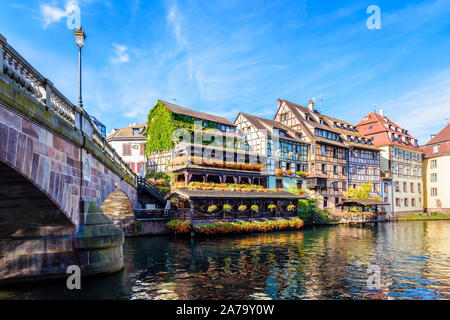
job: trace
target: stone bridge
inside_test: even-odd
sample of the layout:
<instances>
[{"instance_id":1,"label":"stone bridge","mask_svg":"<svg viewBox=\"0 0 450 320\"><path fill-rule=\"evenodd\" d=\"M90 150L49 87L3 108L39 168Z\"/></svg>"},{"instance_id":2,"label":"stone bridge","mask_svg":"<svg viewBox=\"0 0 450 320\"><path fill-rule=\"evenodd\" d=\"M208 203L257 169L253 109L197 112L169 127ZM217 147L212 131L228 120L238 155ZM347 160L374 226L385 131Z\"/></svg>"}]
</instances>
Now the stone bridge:
<instances>
[{"instance_id":1,"label":"stone bridge","mask_svg":"<svg viewBox=\"0 0 450 320\"><path fill-rule=\"evenodd\" d=\"M120 189L127 196L132 207L137 208L136 176L107 142L85 111L74 105L9 45L4 37L0 35L0 281L30 278L60 277L70 263L80 265L85 274L104 272L120 269L123 265L122 252L123 232L113 225L109 219L102 214L100 208L111 193Z\"/></svg>"}]
</instances>

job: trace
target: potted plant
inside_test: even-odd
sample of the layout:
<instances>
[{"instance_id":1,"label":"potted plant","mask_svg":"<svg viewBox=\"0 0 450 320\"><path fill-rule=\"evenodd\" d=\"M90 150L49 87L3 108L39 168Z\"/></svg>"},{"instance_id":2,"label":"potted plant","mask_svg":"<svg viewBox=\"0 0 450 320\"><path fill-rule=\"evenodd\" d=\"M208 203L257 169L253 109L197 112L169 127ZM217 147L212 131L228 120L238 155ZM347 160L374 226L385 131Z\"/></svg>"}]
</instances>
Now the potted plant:
<instances>
[{"instance_id":1,"label":"potted plant","mask_svg":"<svg viewBox=\"0 0 450 320\"><path fill-rule=\"evenodd\" d=\"M215 205L212 205L208 207L208 212L212 213L213 212L217 210L219 208Z\"/></svg>"},{"instance_id":2,"label":"potted plant","mask_svg":"<svg viewBox=\"0 0 450 320\"><path fill-rule=\"evenodd\" d=\"M286 172L285 171L286 175L292 175L295 173L291 170L289 168Z\"/></svg>"},{"instance_id":3,"label":"potted plant","mask_svg":"<svg viewBox=\"0 0 450 320\"><path fill-rule=\"evenodd\" d=\"M242 212L246 210L247 208L247 206L245 205L240 205L238 208L239 211Z\"/></svg>"},{"instance_id":4,"label":"potted plant","mask_svg":"<svg viewBox=\"0 0 450 320\"><path fill-rule=\"evenodd\" d=\"M296 207L294 204L290 204L287 206L287 210L289 211L293 211Z\"/></svg>"},{"instance_id":5,"label":"potted plant","mask_svg":"<svg viewBox=\"0 0 450 320\"><path fill-rule=\"evenodd\" d=\"M223 206L223 210L226 212L227 212L231 211L232 207L232 206L228 204L224 204Z\"/></svg>"},{"instance_id":6,"label":"potted plant","mask_svg":"<svg viewBox=\"0 0 450 320\"><path fill-rule=\"evenodd\" d=\"M275 175L279 177L283 176L284 175L284 171L282 169L278 169L275 171Z\"/></svg>"},{"instance_id":7,"label":"potted plant","mask_svg":"<svg viewBox=\"0 0 450 320\"><path fill-rule=\"evenodd\" d=\"M251 206L251 210L255 212L258 212L259 208L259 206L255 204Z\"/></svg>"},{"instance_id":8,"label":"potted plant","mask_svg":"<svg viewBox=\"0 0 450 320\"><path fill-rule=\"evenodd\" d=\"M269 203L268 208L272 213L276 208L276 205L274 204L270 204Z\"/></svg>"}]
</instances>

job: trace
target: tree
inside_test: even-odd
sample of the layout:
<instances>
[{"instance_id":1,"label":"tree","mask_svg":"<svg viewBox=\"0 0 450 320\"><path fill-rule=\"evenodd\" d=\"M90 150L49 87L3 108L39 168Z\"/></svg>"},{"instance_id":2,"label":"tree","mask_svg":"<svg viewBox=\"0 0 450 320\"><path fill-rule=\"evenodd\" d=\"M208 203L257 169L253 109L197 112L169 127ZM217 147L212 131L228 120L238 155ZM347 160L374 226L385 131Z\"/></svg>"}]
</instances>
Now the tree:
<instances>
[{"instance_id":1,"label":"tree","mask_svg":"<svg viewBox=\"0 0 450 320\"><path fill-rule=\"evenodd\" d=\"M370 180L368 183L364 183L362 184L357 188L350 187L348 191L344 195L349 199L373 199L380 200L381 202L381 198L372 195L372 183ZM352 207L351 206L350 211L354 212L358 212L360 211L360 207ZM368 210L368 207L366 207L365 210Z\"/></svg>"},{"instance_id":2,"label":"tree","mask_svg":"<svg viewBox=\"0 0 450 320\"><path fill-rule=\"evenodd\" d=\"M381 201L381 198L372 195L372 183L370 180L368 183L364 183L362 184L357 188L350 187L346 193L345 192L345 196L349 199L376 199Z\"/></svg>"}]
</instances>

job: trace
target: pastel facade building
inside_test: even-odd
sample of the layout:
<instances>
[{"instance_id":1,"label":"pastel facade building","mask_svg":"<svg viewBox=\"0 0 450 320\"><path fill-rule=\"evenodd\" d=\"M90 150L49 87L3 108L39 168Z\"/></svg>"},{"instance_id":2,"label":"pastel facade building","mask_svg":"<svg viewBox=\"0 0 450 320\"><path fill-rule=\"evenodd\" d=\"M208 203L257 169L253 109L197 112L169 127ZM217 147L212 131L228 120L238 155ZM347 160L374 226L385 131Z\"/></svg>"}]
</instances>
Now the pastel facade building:
<instances>
[{"instance_id":1,"label":"pastel facade building","mask_svg":"<svg viewBox=\"0 0 450 320\"><path fill-rule=\"evenodd\" d=\"M446 124L448 125L436 135L425 145L420 148L424 151L423 168L424 200L424 208L426 212L450 213L450 124Z\"/></svg>"},{"instance_id":2,"label":"pastel facade building","mask_svg":"<svg viewBox=\"0 0 450 320\"><path fill-rule=\"evenodd\" d=\"M145 153L145 144L146 140L145 135L146 123L140 124L133 124L127 127L119 129L113 129L113 131L106 139L110 144L135 173L139 175L144 175L147 169Z\"/></svg>"},{"instance_id":3,"label":"pastel facade building","mask_svg":"<svg viewBox=\"0 0 450 320\"><path fill-rule=\"evenodd\" d=\"M234 123L244 138L244 149L255 152L264 156L266 161L267 187L273 189L287 189L293 185L299 189L305 189L305 177L308 170L308 151L310 146L301 139L297 137L298 133L294 130L278 122L248 114L243 113L239 113Z\"/></svg>"},{"instance_id":4,"label":"pastel facade building","mask_svg":"<svg viewBox=\"0 0 450 320\"><path fill-rule=\"evenodd\" d=\"M366 138L371 140L374 145L381 149L381 159L380 164L381 176L385 178L392 177L392 188L391 192L383 192L384 196L389 193L390 197L391 209L393 215L403 215L423 212L423 200L422 165L422 152L418 145L417 139L410 135L407 130L399 126L384 115L383 110L379 114L372 112L363 118L356 126L357 130L363 134Z\"/></svg>"}]
</instances>

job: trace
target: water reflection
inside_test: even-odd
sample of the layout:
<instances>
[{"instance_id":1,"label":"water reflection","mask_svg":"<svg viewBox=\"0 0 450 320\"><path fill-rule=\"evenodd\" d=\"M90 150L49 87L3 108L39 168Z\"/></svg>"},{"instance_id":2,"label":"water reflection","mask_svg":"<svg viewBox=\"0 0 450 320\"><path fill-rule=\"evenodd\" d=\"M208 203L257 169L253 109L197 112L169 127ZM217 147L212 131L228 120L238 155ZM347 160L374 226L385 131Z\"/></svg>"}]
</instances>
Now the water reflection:
<instances>
[{"instance_id":1,"label":"water reflection","mask_svg":"<svg viewBox=\"0 0 450 320\"><path fill-rule=\"evenodd\" d=\"M82 290L77 292L64 289L65 283L61 281L45 285L18 287L0 291L0 299L44 298L65 299L83 298L90 299L314 299L450 299L450 221L413 221L381 224L363 227L345 226L311 229L295 232L264 234L194 240L163 237L128 239L124 247L125 271L111 276L83 280ZM369 289L366 282L369 276L367 270L370 265L379 266L381 274L381 288Z\"/></svg>"}]
</instances>

